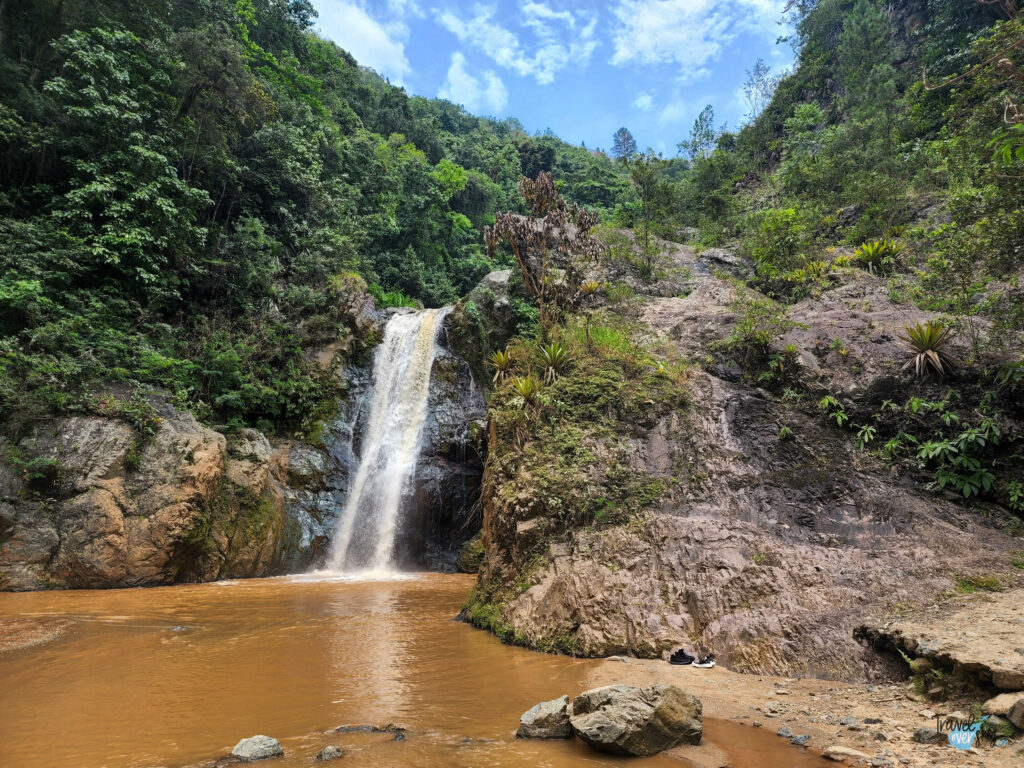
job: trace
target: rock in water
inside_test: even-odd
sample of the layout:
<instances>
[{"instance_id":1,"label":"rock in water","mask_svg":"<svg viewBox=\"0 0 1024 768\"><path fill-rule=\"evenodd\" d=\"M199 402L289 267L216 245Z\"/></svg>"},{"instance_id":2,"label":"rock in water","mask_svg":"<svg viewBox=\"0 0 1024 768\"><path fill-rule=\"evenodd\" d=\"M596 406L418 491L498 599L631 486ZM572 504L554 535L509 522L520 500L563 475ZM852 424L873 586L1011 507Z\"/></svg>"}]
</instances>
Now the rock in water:
<instances>
[{"instance_id":1,"label":"rock in water","mask_svg":"<svg viewBox=\"0 0 1024 768\"><path fill-rule=\"evenodd\" d=\"M573 735L568 713L569 697L564 695L556 699L537 704L521 716L517 737L539 739L568 738Z\"/></svg>"},{"instance_id":2,"label":"rock in water","mask_svg":"<svg viewBox=\"0 0 1024 768\"><path fill-rule=\"evenodd\" d=\"M231 755L246 761L255 761L274 757L283 756L284 752L280 744L276 739L263 735L257 735L241 740L232 750Z\"/></svg>"},{"instance_id":3,"label":"rock in water","mask_svg":"<svg viewBox=\"0 0 1024 768\"><path fill-rule=\"evenodd\" d=\"M675 686L654 685L641 688L624 685L615 685L585 692L574 699L570 721L574 734L597 750L614 754L648 756L682 744L699 744L702 737L702 704L698 699Z\"/></svg>"},{"instance_id":4,"label":"rock in water","mask_svg":"<svg viewBox=\"0 0 1024 768\"><path fill-rule=\"evenodd\" d=\"M344 753L341 749L332 745L328 745L321 750L317 755L315 759L320 762L324 762L343 757Z\"/></svg>"}]
</instances>

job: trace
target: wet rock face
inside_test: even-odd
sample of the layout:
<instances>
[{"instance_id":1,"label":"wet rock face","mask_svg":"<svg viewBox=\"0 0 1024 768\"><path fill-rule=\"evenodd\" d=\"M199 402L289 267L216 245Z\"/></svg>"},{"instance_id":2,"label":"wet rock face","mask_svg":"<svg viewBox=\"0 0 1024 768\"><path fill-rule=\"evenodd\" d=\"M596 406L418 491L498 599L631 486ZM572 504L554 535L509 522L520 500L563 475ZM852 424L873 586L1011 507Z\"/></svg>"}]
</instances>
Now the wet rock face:
<instances>
[{"instance_id":1,"label":"wet rock face","mask_svg":"<svg viewBox=\"0 0 1024 768\"><path fill-rule=\"evenodd\" d=\"M442 334L441 345L432 372L428 419L426 424L422 450L417 465L411 502L407 506L396 551L397 561L435 569L454 569L460 546L477 532L479 524L472 521L473 506L478 502L485 454L484 442L486 410L482 392L474 380L468 364L448 349Z\"/></svg>"},{"instance_id":2,"label":"wet rock face","mask_svg":"<svg viewBox=\"0 0 1024 768\"><path fill-rule=\"evenodd\" d=\"M616 685L585 692L574 699L570 719L573 731L580 739L599 751L622 755L649 756L683 744L698 745L702 737L702 706L699 700L675 686L654 685L642 688L623 685Z\"/></svg>"},{"instance_id":3,"label":"wet rock face","mask_svg":"<svg viewBox=\"0 0 1024 768\"><path fill-rule=\"evenodd\" d=\"M79 416L56 420L22 440L18 449L52 465L52 478L44 488L30 488L6 466L0 474L4 500L0 504L0 587L7 589L94 588L163 584L184 580L206 580L219 577L258 575L272 571L284 518L283 508L268 481L271 450L268 440L256 430L243 430L230 439L201 425L190 415L156 400L159 422L154 435L146 439L130 425L117 419Z\"/></svg>"},{"instance_id":4,"label":"wet rock face","mask_svg":"<svg viewBox=\"0 0 1024 768\"><path fill-rule=\"evenodd\" d=\"M446 333L442 331L431 377L429 412L410 497L405 505L395 552L396 562L408 567L454 570L461 545L479 531L479 522L474 522L472 512L478 501L483 466L486 405L466 361L448 348ZM336 418L324 428L320 446L283 442L274 450L274 473L287 513L280 564L285 571L300 571L321 565L329 555L334 531L346 504L351 477L357 470L371 392L371 365L346 367L340 374L345 378L348 397Z\"/></svg>"}]
</instances>

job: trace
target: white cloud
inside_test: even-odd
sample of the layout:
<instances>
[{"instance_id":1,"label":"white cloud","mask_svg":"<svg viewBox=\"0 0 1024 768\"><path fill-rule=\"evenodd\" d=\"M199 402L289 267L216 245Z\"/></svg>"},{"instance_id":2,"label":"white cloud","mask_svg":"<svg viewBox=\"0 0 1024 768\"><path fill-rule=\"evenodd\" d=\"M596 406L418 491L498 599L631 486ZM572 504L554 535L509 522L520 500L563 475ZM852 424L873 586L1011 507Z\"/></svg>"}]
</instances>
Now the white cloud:
<instances>
[{"instance_id":1,"label":"white cloud","mask_svg":"<svg viewBox=\"0 0 1024 768\"><path fill-rule=\"evenodd\" d=\"M388 0L388 21L374 18L361 0L321 0L317 5L320 32L352 54L361 65L370 67L400 86L412 72L405 50L405 44L409 36L409 29L403 22L394 20L404 18L403 14L422 15L416 0Z\"/></svg>"},{"instance_id":2,"label":"white cloud","mask_svg":"<svg viewBox=\"0 0 1024 768\"><path fill-rule=\"evenodd\" d=\"M730 4L712 0L618 0L613 12L616 22L611 34L614 50L611 62L616 65L637 64L674 64L682 69L680 76L683 83L691 83L706 77L711 73L707 65L721 55L726 45L743 33L759 35L774 40L778 33L777 22L781 17L786 0L734 0Z\"/></svg>"},{"instance_id":3,"label":"white cloud","mask_svg":"<svg viewBox=\"0 0 1024 768\"><path fill-rule=\"evenodd\" d=\"M508 94L503 82L493 71L488 70L482 74L482 81L467 70L465 56L460 52L454 52L452 56L446 78L439 92L440 97L462 105L467 109L474 112L487 111L493 115L504 109L508 100Z\"/></svg>"},{"instance_id":4,"label":"white cloud","mask_svg":"<svg viewBox=\"0 0 1024 768\"><path fill-rule=\"evenodd\" d=\"M654 96L655 94L649 91L641 91L633 101L633 106L638 109L645 112L650 111L653 107Z\"/></svg>"},{"instance_id":5,"label":"white cloud","mask_svg":"<svg viewBox=\"0 0 1024 768\"><path fill-rule=\"evenodd\" d=\"M496 7L476 4L470 13L464 14L449 9L433 11L437 22L463 42L480 50L500 66L525 77L533 77L539 85L552 83L558 73L573 63L583 67L588 63L597 45L594 36L597 18L589 18L585 12L557 11L539 0L528 0L519 7L521 16L516 20L521 28L531 39L524 43L518 33L502 25L496 18Z\"/></svg>"}]
</instances>

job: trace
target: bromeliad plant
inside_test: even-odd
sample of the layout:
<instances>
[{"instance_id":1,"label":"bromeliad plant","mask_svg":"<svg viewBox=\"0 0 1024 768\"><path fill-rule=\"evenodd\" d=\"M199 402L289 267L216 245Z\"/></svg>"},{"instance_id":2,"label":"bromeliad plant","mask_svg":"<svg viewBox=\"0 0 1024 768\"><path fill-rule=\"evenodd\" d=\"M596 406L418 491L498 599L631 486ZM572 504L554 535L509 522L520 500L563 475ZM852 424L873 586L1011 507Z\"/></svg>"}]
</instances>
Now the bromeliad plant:
<instances>
[{"instance_id":1,"label":"bromeliad plant","mask_svg":"<svg viewBox=\"0 0 1024 768\"><path fill-rule=\"evenodd\" d=\"M488 364L496 370L493 379L493 384L497 386L501 385L507 378L510 372L512 364L512 356L508 349L501 351L495 351L488 360Z\"/></svg>"},{"instance_id":2,"label":"bromeliad plant","mask_svg":"<svg viewBox=\"0 0 1024 768\"><path fill-rule=\"evenodd\" d=\"M517 377L512 380L512 387L516 392L521 405L531 405L537 402L542 388L541 384L531 375L523 377Z\"/></svg>"},{"instance_id":3,"label":"bromeliad plant","mask_svg":"<svg viewBox=\"0 0 1024 768\"><path fill-rule=\"evenodd\" d=\"M540 355L544 368L544 384L552 384L566 368L572 360L568 348L562 345L555 343L544 346L540 346Z\"/></svg>"},{"instance_id":4,"label":"bromeliad plant","mask_svg":"<svg viewBox=\"0 0 1024 768\"><path fill-rule=\"evenodd\" d=\"M878 240L865 242L855 250L854 254L859 264L873 274L883 274L889 272L897 263L899 257L905 249L904 245L892 240Z\"/></svg>"},{"instance_id":5,"label":"bromeliad plant","mask_svg":"<svg viewBox=\"0 0 1024 768\"><path fill-rule=\"evenodd\" d=\"M953 368L956 362L953 356L945 349L955 336L952 328L939 321L932 320L925 323L918 323L906 326L904 334L899 335L911 352L911 358L903 365L903 370L913 367L918 377L922 377L931 370L940 377L944 376L947 370Z\"/></svg>"}]
</instances>

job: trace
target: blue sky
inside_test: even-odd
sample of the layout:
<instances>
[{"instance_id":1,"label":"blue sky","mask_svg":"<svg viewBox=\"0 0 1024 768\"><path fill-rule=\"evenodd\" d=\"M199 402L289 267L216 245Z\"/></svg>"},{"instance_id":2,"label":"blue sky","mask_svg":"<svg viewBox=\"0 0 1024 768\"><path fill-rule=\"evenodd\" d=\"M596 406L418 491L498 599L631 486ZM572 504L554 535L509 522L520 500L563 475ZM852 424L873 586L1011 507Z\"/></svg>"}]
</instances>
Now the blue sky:
<instances>
[{"instance_id":1,"label":"blue sky","mask_svg":"<svg viewBox=\"0 0 1024 768\"><path fill-rule=\"evenodd\" d=\"M741 89L747 71L759 56L778 74L792 64L792 49L775 41L786 29L779 25L785 0L609 0L603 3L578 0L489 0L314 0L318 11L317 30L411 94L451 99L476 114L519 118L530 133L548 128L567 141L610 149L613 132L623 124L632 131L640 148L650 147L672 156L703 106L714 105L717 122L736 128L743 122L747 109Z\"/></svg>"}]
</instances>

